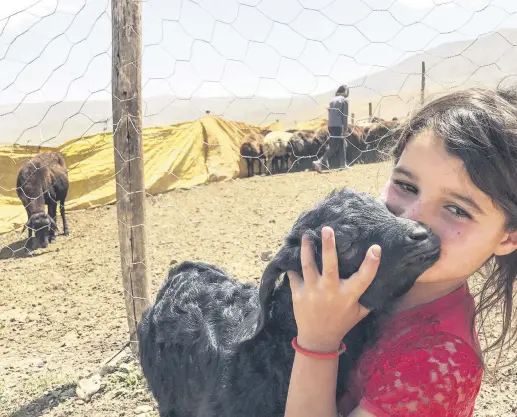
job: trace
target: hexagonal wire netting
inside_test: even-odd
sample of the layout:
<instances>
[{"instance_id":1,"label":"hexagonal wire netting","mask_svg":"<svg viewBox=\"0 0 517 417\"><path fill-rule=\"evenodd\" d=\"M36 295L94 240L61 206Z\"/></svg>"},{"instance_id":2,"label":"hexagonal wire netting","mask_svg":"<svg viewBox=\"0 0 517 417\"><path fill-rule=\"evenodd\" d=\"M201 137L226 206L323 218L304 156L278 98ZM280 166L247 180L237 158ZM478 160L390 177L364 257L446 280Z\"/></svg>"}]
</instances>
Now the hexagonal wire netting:
<instances>
[{"instance_id":1,"label":"hexagonal wire netting","mask_svg":"<svg viewBox=\"0 0 517 417\"><path fill-rule=\"evenodd\" d=\"M131 91L142 99L145 202L144 226L147 238L145 268L153 298L169 267L191 258L217 264L242 281L257 280L297 216L334 188L346 185L377 194L389 174L388 150L398 126L423 102L445 93L477 85L493 87L502 82L512 83L517 64L517 3L512 0L146 0L142 2L142 61L128 63L141 71L142 89ZM127 319L123 299L134 290L122 286L119 234L121 218L115 211L117 184L114 156L123 152L114 148L112 102L112 14L109 0L20 0L3 4L0 11L0 191L0 279L4 290L0 310L2 317L0 344L3 381L0 385L0 406L17 416L69 412L80 415L126 411L150 399L137 372L127 364L124 373L107 376L89 411L74 400L75 379L119 351L127 338ZM17 192L17 173L30 158L43 151L59 151L65 158L70 186L64 207L70 234L63 237L64 223L56 216L57 236L47 248L38 248L37 236L27 240L28 215ZM326 175L316 175L311 164L325 147L325 139L310 150L289 153L285 166L282 156L261 158L266 131L302 130L307 137L326 130L327 107L338 86L344 84L350 88L346 160L351 170L332 170ZM477 415L509 415L516 401L494 400L498 385L487 380L479 397ZM42 194L24 191L34 213L41 209ZM517 391L515 366L505 373L508 393ZM487 328L501 327L501 316L495 312ZM489 340L498 333L490 330L480 334ZM32 162L36 172L46 166ZM136 115L126 115L130 125Z\"/></svg>"}]
</instances>

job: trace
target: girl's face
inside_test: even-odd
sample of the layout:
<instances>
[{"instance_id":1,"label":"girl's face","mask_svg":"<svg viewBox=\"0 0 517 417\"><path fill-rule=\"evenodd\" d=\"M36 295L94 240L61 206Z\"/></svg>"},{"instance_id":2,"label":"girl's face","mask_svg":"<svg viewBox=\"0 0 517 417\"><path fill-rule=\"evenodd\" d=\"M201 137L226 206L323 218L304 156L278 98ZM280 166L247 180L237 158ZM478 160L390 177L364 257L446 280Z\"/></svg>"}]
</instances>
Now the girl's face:
<instances>
[{"instance_id":1,"label":"girl's face","mask_svg":"<svg viewBox=\"0 0 517 417\"><path fill-rule=\"evenodd\" d=\"M517 248L517 233L508 234L505 230L505 218L503 213L492 203L491 199L472 183L465 170L461 159L449 155L439 140L432 131L423 131L409 141L381 194L381 198L390 210L398 216L422 222L428 225L441 239L441 256L437 263L419 277L418 282L454 281L467 278L484 264L493 254L506 255Z\"/></svg>"}]
</instances>

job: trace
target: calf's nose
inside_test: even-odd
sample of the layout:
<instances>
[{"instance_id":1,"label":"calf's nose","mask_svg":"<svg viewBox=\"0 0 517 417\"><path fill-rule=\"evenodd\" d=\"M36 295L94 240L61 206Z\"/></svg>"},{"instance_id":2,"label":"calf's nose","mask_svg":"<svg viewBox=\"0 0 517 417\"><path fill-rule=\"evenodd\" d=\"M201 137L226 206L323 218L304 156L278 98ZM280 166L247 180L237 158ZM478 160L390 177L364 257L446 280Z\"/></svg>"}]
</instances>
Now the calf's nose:
<instances>
[{"instance_id":1,"label":"calf's nose","mask_svg":"<svg viewBox=\"0 0 517 417\"><path fill-rule=\"evenodd\" d=\"M407 238L411 241L422 241L428 239L430 236L430 230L422 224L418 224L412 228Z\"/></svg>"}]
</instances>

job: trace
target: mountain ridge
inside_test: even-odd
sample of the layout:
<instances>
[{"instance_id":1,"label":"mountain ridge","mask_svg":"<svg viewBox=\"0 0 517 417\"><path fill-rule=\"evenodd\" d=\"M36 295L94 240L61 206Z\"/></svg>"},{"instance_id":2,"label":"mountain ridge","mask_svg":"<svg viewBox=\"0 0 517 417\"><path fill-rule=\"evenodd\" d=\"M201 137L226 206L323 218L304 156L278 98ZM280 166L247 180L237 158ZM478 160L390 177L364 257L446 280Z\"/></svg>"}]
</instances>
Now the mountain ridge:
<instances>
[{"instance_id":1,"label":"mountain ridge","mask_svg":"<svg viewBox=\"0 0 517 417\"><path fill-rule=\"evenodd\" d=\"M403 116L420 103L421 61L426 62L426 79L425 96L427 100L448 91L475 86L495 87L504 77L515 83L517 75L517 29L506 28L474 39L444 43L409 56L391 66L355 79L347 83L351 87L350 98L350 111L359 119L368 117L368 105L372 102L374 115L388 119ZM169 125L199 119L209 110L211 115L220 115L230 120L254 124L268 124L278 120L285 126L291 126L297 122L326 117L326 107L334 94L335 90L313 95L297 95L287 98L254 97L250 99L240 99L229 97L193 97L187 100L166 96L145 97L144 102L144 127ZM99 133L106 129L111 131L111 97L107 92L104 100L70 101L59 103L27 103L20 106L15 115L9 114L0 118L3 133L0 143L23 143L55 145L75 137ZM0 114L9 113L16 105L0 105Z\"/></svg>"}]
</instances>

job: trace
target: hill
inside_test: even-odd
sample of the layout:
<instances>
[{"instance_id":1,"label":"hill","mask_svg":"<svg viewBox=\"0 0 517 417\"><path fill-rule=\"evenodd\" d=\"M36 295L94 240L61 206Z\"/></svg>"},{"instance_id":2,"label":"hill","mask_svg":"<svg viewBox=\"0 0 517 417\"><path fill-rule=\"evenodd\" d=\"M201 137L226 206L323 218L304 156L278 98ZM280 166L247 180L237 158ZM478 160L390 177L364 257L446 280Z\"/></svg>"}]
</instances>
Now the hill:
<instances>
[{"instance_id":1,"label":"hill","mask_svg":"<svg viewBox=\"0 0 517 417\"><path fill-rule=\"evenodd\" d=\"M389 68L380 68L358 79L347 82L351 87L351 110L357 119L368 117L368 103L372 102L375 115L388 119L392 117L404 115L419 103L421 79L421 61L426 62L426 99L430 98L445 91L477 85L496 86L503 78L517 74L517 40L517 29L504 29L473 40L445 43L420 53L411 55ZM195 95L187 101L170 96L144 97L144 127L169 125L199 119L208 110L214 115L220 115L231 120L254 124L268 124L278 119L287 127L297 122L326 117L326 106L335 91L330 91L313 96L295 95L289 98L276 99L257 97L240 99L232 97L208 98ZM43 141L48 145L58 145L72 138L100 133L105 129L111 131L111 97L106 91L85 102L34 103L19 105L15 113L1 116L2 136L0 143L39 144ZM10 113L17 105L0 106L0 114Z\"/></svg>"},{"instance_id":2,"label":"hill","mask_svg":"<svg viewBox=\"0 0 517 417\"><path fill-rule=\"evenodd\" d=\"M476 86L494 87L507 76L505 82L515 82L515 74L517 74L517 45L517 29L504 29L472 40L446 43L409 57L391 67L352 81L349 84L352 89L351 96L352 110L360 117L366 117L368 113L368 102L373 102L376 107L375 113L385 118L389 118L407 113L420 99L421 79L421 64L423 60L426 64L426 98L428 99L442 92Z\"/></svg>"}]
</instances>

